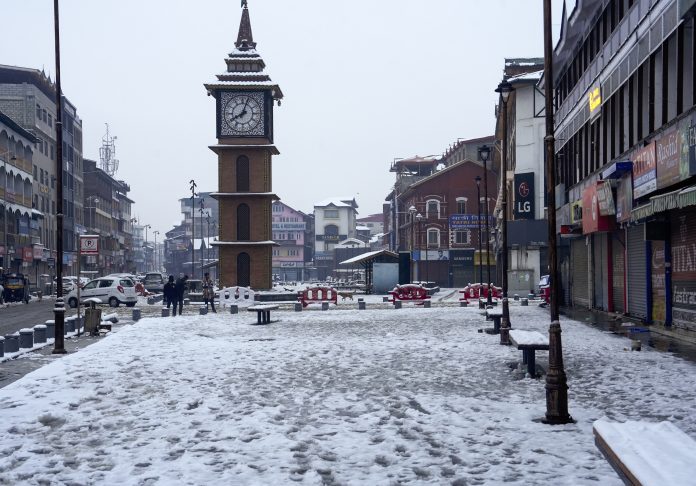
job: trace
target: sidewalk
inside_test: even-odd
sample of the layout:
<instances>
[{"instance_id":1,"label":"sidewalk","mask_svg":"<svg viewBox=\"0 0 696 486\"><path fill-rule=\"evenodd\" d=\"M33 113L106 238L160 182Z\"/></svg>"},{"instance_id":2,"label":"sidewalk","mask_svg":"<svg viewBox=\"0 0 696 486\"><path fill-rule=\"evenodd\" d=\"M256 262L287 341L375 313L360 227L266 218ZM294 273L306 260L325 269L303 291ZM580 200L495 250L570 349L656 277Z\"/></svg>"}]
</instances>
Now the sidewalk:
<instances>
[{"instance_id":1,"label":"sidewalk","mask_svg":"<svg viewBox=\"0 0 696 486\"><path fill-rule=\"evenodd\" d=\"M144 319L76 353L58 359L0 390L0 449L7 452L0 460L1 479L6 484L75 483L88 484L286 484L292 481L308 483L388 484L398 482L441 484L461 480L473 484L623 484L594 445L591 428L595 419L669 421L696 438L696 364L649 348L632 353L627 339L563 318L564 365L568 376L570 411L577 424L551 427L537 421L545 412L544 380L527 379L520 364L521 352L498 344L498 337L476 332L484 324L479 309L454 307L425 309L406 306L398 310L274 312L272 325L254 327L251 313ZM513 327L547 332L549 315L543 308L512 306ZM536 361L545 365L549 355L540 351Z\"/></svg>"}]
</instances>

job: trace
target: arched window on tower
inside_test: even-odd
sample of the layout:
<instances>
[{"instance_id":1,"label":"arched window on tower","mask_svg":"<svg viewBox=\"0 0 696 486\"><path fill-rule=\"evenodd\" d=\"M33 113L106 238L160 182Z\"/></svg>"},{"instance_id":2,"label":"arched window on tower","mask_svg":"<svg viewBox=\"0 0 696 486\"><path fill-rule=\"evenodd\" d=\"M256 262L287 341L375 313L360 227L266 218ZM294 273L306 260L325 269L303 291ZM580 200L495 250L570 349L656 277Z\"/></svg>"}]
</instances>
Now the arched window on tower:
<instances>
[{"instance_id":1,"label":"arched window on tower","mask_svg":"<svg viewBox=\"0 0 696 486\"><path fill-rule=\"evenodd\" d=\"M237 209L237 241L250 241L250 210L248 204L240 204Z\"/></svg>"},{"instance_id":2,"label":"arched window on tower","mask_svg":"<svg viewBox=\"0 0 696 486\"><path fill-rule=\"evenodd\" d=\"M250 286L250 276L251 272L250 265L250 254L243 252L238 255L237 260L237 286L248 287Z\"/></svg>"},{"instance_id":3,"label":"arched window on tower","mask_svg":"<svg viewBox=\"0 0 696 486\"><path fill-rule=\"evenodd\" d=\"M246 192L250 191L249 160L247 156L242 155L237 158L236 165L236 180L237 192Z\"/></svg>"}]
</instances>

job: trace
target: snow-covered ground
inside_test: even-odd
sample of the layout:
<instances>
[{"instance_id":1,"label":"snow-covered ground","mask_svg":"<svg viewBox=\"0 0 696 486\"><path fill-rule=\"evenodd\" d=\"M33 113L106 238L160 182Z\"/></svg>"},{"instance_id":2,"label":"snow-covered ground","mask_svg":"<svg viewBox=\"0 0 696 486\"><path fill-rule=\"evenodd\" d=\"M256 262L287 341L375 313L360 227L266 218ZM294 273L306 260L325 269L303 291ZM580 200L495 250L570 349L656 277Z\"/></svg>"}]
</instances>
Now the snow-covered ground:
<instances>
[{"instance_id":1,"label":"snow-covered ground","mask_svg":"<svg viewBox=\"0 0 696 486\"><path fill-rule=\"evenodd\" d=\"M569 385L570 411L578 423L564 426L546 426L537 421L545 412L544 380L525 378L522 371L507 365L521 359L521 352L498 344L499 337L476 332L486 325L478 309L452 307L376 309L368 310L273 312L271 325L255 327L256 314L248 313L144 319L75 354L65 356L0 390L0 484L118 484L122 485L331 483L354 484L432 483L485 484L623 484L593 444L592 422L604 416L611 420L669 420L692 437L696 437L696 366L669 354L655 351L630 352L630 341L572 321L563 320L564 356ZM541 308L512 306L513 327L547 332L548 313ZM540 352L537 361L545 364L548 354Z\"/></svg>"}]
</instances>

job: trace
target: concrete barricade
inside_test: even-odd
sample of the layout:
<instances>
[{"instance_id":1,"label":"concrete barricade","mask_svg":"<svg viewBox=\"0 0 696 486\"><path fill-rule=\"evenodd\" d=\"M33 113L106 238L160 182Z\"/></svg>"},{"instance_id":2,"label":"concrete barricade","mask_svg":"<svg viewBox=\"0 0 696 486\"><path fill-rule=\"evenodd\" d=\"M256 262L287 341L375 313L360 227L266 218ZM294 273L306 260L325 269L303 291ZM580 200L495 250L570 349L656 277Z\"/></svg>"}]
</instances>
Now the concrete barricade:
<instances>
[{"instance_id":1,"label":"concrete barricade","mask_svg":"<svg viewBox=\"0 0 696 486\"><path fill-rule=\"evenodd\" d=\"M162 307L161 312L161 317L169 317L170 315L170 308L164 307Z\"/></svg>"},{"instance_id":2,"label":"concrete barricade","mask_svg":"<svg viewBox=\"0 0 696 486\"><path fill-rule=\"evenodd\" d=\"M294 304L294 310L297 312L301 312L303 309L302 303L300 302L298 302Z\"/></svg>"},{"instance_id":3,"label":"concrete barricade","mask_svg":"<svg viewBox=\"0 0 696 486\"><path fill-rule=\"evenodd\" d=\"M466 301L460 301L460 307L468 307L468 302Z\"/></svg>"},{"instance_id":4,"label":"concrete barricade","mask_svg":"<svg viewBox=\"0 0 696 486\"><path fill-rule=\"evenodd\" d=\"M366 308L366 303L364 300L360 299L359 298L358 305L359 310L365 310Z\"/></svg>"},{"instance_id":5,"label":"concrete barricade","mask_svg":"<svg viewBox=\"0 0 696 486\"><path fill-rule=\"evenodd\" d=\"M199 315L206 315L208 312L208 308L205 306L200 306L199 309Z\"/></svg>"},{"instance_id":6,"label":"concrete barricade","mask_svg":"<svg viewBox=\"0 0 696 486\"><path fill-rule=\"evenodd\" d=\"M132 311L132 319L134 322L138 322L141 318L141 309L137 308L133 308Z\"/></svg>"},{"instance_id":7,"label":"concrete barricade","mask_svg":"<svg viewBox=\"0 0 696 486\"><path fill-rule=\"evenodd\" d=\"M394 309L401 309L402 307L402 302L397 300L395 300L394 305Z\"/></svg>"},{"instance_id":8,"label":"concrete barricade","mask_svg":"<svg viewBox=\"0 0 696 486\"><path fill-rule=\"evenodd\" d=\"M54 339L55 337L55 324L53 320L48 320L45 322L46 330L47 328L46 333L47 339Z\"/></svg>"},{"instance_id":9,"label":"concrete barricade","mask_svg":"<svg viewBox=\"0 0 696 486\"><path fill-rule=\"evenodd\" d=\"M322 302L322 311L328 311L329 309L329 303L327 302Z\"/></svg>"},{"instance_id":10,"label":"concrete barricade","mask_svg":"<svg viewBox=\"0 0 696 486\"><path fill-rule=\"evenodd\" d=\"M34 333L33 329L29 328L24 328L19 331L19 348L32 348L34 345Z\"/></svg>"},{"instance_id":11,"label":"concrete barricade","mask_svg":"<svg viewBox=\"0 0 696 486\"><path fill-rule=\"evenodd\" d=\"M527 298L523 298L522 300L521 298L521 306L528 306L528 300Z\"/></svg>"},{"instance_id":12,"label":"concrete barricade","mask_svg":"<svg viewBox=\"0 0 696 486\"><path fill-rule=\"evenodd\" d=\"M70 319L66 319L64 326L65 334L72 333L70 332L75 332L75 319L73 318L68 318Z\"/></svg>"},{"instance_id":13,"label":"concrete barricade","mask_svg":"<svg viewBox=\"0 0 696 486\"><path fill-rule=\"evenodd\" d=\"M426 308L431 308L431 301L429 300L425 300L423 303L423 307Z\"/></svg>"},{"instance_id":14,"label":"concrete barricade","mask_svg":"<svg viewBox=\"0 0 696 486\"><path fill-rule=\"evenodd\" d=\"M230 307L230 314L238 314L239 312L239 308L238 304L231 304Z\"/></svg>"},{"instance_id":15,"label":"concrete barricade","mask_svg":"<svg viewBox=\"0 0 696 486\"><path fill-rule=\"evenodd\" d=\"M10 353L19 352L19 336L18 332L13 334L7 334L4 336L5 340L5 352Z\"/></svg>"},{"instance_id":16,"label":"concrete barricade","mask_svg":"<svg viewBox=\"0 0 696 486\"><path fill-rule=\"evenodd\" d=\"M45 343L47 342L46 331L46 325L41 324L39 325L34 326L34 342L38 344Z\"/></svg>"}]
</instances>

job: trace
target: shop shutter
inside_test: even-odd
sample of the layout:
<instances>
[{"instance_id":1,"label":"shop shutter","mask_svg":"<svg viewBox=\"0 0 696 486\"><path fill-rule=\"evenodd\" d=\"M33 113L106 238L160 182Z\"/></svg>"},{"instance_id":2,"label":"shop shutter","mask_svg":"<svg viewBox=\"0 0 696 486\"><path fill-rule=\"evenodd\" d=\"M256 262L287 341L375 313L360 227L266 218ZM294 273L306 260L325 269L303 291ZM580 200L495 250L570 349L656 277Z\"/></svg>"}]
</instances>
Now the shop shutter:
<instances>
[{"instance_id":1,"label":"shop shutter","mask_svg":"<svg viewBox=\"0 0 696 486\"><path fill-rule=\"evenodd\" d=\"M590 303L588 287L589 282L588 261L588 254L585 237L571 241L571 260L572 296L573 306L589 307Z\"/></svg>"},{"instance_id":2,"label":"shop shutter","mask_svg":"<svg viewBox=\"0 0 696 486\"><path fill-rule=\"evenodd\" d=\"M612 255L613 275L612 279L613 301L614 312L621 313L625 313L624 302L624 292L625 254L625 233L623 230L612 235Z\"/></svg>"},{"instance_id":3,"label":"shop shutter","mask_svg":"<svg viewBox=\"0 0 696 486\"><path fill-rule=\"evenodd\" d=\"M672 215L671 226L672 296L672 323L674 327L696 331L696 245L696 210L692 208L688 210L674 211Z\"/></svg>"},{"instance_id":4,"label":"shop shutter","mask_svg":"<svg viewBox=\"0 0 696 486\"><path fill-rule=\"evenodd\" d=\"M627 243L628 265L628 311L631 316L647 319L647 313L646 257L644 234L644 225L630 227L628 230Z\"/></svg>"},{"instance_id":5,"label":"shop shutter","mask_svg":"<svg viewBox=\"0 0 696 486\"><path fill-rule=\"evenodd\" d=\"M593 286L594 292L594 307L598 309L607 310L607 274L606 270L607 262L607 233L595 233L592 238L593 246L594 284Z\"/></svg>"}]
</instances>

